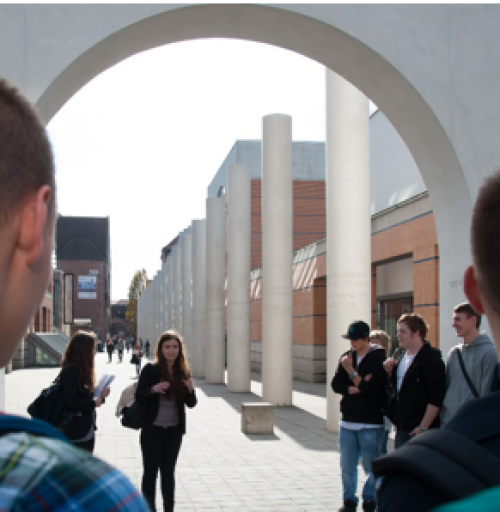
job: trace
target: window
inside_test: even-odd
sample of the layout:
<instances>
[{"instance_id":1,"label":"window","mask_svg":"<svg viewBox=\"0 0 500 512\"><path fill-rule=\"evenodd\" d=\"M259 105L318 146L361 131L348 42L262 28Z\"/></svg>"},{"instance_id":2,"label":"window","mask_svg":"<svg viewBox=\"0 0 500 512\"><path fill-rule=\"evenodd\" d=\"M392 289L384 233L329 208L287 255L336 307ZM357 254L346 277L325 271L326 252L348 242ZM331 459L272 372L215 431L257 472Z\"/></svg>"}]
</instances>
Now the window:
<instances>
[{"instance_id":1,"label":"window","mask_svg":"<svg viewBox=\"0 0 500 512\"><path fill-rule=\"evenodd\" d=\"M392 354L399 345L396 334L397 334L397 321L403 313L409 313L413 311L413 296L405 296L405 297L383 300L379 300L378 315L378 327L388 333L391 339L391 348L390 353Z\"/></svg>"}]
</instances>

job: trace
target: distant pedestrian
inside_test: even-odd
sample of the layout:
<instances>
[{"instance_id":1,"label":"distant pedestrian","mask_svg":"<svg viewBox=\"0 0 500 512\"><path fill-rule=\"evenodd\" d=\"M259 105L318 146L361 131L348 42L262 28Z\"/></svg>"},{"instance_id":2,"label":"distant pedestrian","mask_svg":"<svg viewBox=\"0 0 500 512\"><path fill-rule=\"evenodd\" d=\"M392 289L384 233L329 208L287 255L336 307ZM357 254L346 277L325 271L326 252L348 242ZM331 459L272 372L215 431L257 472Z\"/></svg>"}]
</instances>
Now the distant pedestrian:
<instances>
[{"instance_id":1,"label":"distant pedestrian","mask_svg":"<svg viewBox=\"0 0 500 512\"><path fill-rule=\"evenodd\" d=\"M124 344L122 339L121 337L118 341L117 346L119 361L121 363L123 359Z\"/></svg>"},{"instance_id":2,"label":"distant pedestrian","mask_svg":"<svg viewBox=\"0 0 500 512\"><path fill-rule=\"evenodd\" d=\"M138 377L139 377L141 369L142 363L143 354L142 350L138 349L135 351L136 359L137 357L136 368L136 372Z\"/></svg>"},{"instance_id":3,"label":"distant pedestrian","mask_svg":"<svg viewBox=\"0 0 500 512\"><path fill-rule=\"evenodd\" d=\"M112 361L112 355L114 348L113 342L108 338L106 344L106 348L108 355L108 362L111 363Z\"/></svg>"},{"instance_id":4,"label":"distant pedestrian","mask_svg":"<svg viewBox=\"0 0 500 512\"><path fill-rule=\"evenodd\" d=\"M127 352L127 356L128 355L130 348L130 341L127 339L125 343L126 348Z\"/></svg>"},{"instance_id":5,"label":"distant pedestrian","mask_svg":"<svg viewBox=\"0 0 500 512\"><path fill-rule=\"evenodd\" d=\"M147 359L149 359L150 355L149 356L150 348L150 344L149 340L146 340L145 345L145 354Z\"/></svg>"}]
</instances>

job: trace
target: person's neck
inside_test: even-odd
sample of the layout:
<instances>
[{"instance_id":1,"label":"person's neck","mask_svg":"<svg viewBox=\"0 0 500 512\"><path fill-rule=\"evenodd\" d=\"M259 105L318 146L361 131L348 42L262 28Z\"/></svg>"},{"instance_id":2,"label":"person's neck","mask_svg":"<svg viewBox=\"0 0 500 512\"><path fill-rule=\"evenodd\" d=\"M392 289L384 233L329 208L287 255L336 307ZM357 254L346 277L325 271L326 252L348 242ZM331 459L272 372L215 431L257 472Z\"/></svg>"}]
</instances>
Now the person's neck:
<instances>
[{"instance_id":1,"label":"person's neck","mask_svg":"<svg viewBox=\"0 0 500 512\"><path fill-rule=\"evenodd\" d=\"M479 330L477 329L474 330L467 334L463 337L464 344L467 344L475 340L480 334Z\"/></svg>"},{"instance_id":2,"label":"person's neck","mask_svg":"<svg viewBox=\"0 0 500 512\"><path fill-rule=\"evenodd\" d=\"M356 353L358 359L363 356L367 353L370 347L369 343L367 346L360 350L357 350Z\"/></svg>"},{"instance_id":3,"label":"person's neck","mask_svg":"<svg viewBox=\"0 0 500 512\"><path fill-rule=\"evenodd\" d=\"M415 342L415 344L407 349L407 355L413 355L417 354L422 347L425 341L420 339L419 341Z\"/></svg>"}]
</instances>

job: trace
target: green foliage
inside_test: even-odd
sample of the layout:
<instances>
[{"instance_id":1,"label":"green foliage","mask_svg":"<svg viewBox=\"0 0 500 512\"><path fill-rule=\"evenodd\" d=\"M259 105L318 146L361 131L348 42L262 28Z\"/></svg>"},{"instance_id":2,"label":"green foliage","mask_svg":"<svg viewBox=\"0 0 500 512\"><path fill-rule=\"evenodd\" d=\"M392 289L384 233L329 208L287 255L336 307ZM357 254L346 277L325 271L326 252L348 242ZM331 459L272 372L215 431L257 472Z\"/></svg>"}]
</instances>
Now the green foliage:
<instances>
[{"instance_id":1,"label":"green foliage","mask_svg":"<svg viewBox=\"0 0 500 512\"><path fill-rule=\"evenodd\" d=\"M143 269L136 272L133 277L129 287L128 300L126 311L126 318L129 323L129 330L132 336L135 338L137 337L137 303L142 293L150 283L150 281L147 277L146 270Z\"/></svg>"}]
</instances>

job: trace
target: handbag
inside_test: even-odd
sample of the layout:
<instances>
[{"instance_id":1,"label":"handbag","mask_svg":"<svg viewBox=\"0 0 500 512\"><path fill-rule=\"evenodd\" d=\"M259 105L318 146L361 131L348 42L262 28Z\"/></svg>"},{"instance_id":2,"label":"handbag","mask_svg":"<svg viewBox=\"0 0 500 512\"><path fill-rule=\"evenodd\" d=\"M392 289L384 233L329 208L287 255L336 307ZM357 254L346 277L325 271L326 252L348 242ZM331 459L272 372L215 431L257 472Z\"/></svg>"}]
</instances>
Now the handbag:
<instances>
[{"instance_id":1,"label":"handbag","mask_svg":"<svg viewBox=\"0 0 500 512\"><path fill-rule=\"evenodd\" d=\"M131 358L130 362L131 364L135 364L135 365L139 364L140 361L136 354L134 353Z\"/></svg>"},{"instance_id":2,"label":"handbag","mask_svg":"<svg viewBox=\"0 0 500 512\"><path fill-rule=\"evenodd\" d=\"M70 430L76 412L67 410L64 401L60 384L60 380L58 376L51 386L42 390L38 397L28 406L27 411L33 418L39 419L47 422L65 433Z\"/></svg>"},{"instance_id":3,"label":"handbag","mask_svg":"<svg viewBox=\"0 0 500 512\"><path fill-rule=\"evenodd\" d=\"M130 428L136 430L143 428L145 425L144 421L146 416L147 408L146 406L141 406L135 400L130 407L123 408L122 413L122 417L121 422L124 427Z\"/></svg>"}]
</instances>

